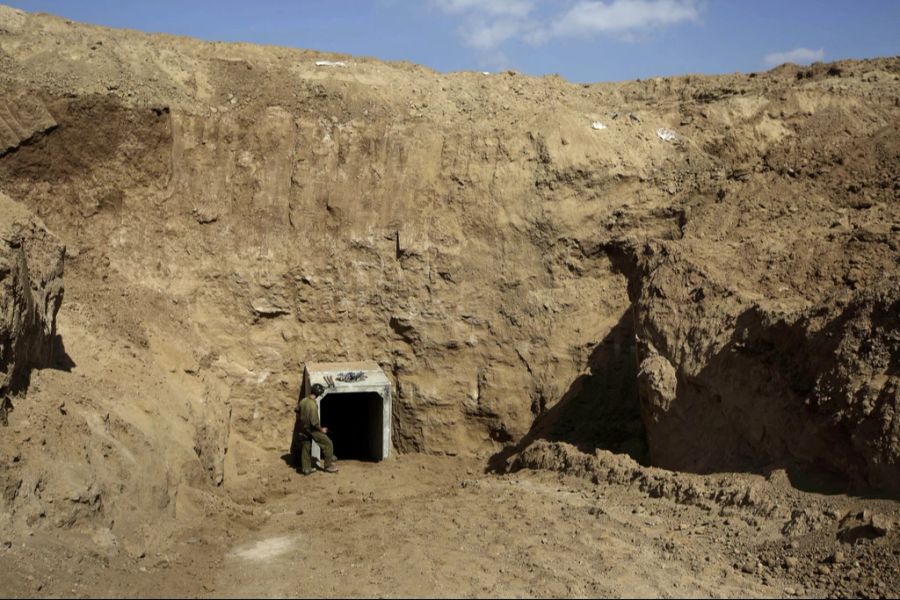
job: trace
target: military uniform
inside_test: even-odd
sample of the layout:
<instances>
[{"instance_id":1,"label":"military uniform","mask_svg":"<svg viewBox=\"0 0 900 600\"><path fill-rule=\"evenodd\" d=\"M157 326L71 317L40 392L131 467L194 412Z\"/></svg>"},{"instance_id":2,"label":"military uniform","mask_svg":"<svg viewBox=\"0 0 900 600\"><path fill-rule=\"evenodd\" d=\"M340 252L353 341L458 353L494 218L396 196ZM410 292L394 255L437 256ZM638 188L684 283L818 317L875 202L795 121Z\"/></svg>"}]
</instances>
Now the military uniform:
<instances>
[{"instance_id":1,"label":"military uniform","mask_svg":"<svg viewBox=\"0 0 900 600\"><path fill-rule=\"evenodd\" d=\"M308 395L301 400L297 410L299 414L299 426L297 435L301 444L301 471L307 473L312 471L312 440L320 446L325 463L325 470L333 467L333 443L325 433L319 430L320 422L317 402L314 396Z\"/></svg>"}]
</instances>

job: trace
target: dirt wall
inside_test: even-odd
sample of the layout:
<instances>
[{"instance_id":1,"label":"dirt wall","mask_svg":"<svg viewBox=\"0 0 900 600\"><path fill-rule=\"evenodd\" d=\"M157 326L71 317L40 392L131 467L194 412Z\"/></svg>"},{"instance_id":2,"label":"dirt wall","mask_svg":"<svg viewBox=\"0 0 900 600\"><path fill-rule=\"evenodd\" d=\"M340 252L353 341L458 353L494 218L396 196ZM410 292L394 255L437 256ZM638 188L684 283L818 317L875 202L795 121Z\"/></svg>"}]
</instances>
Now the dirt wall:
<instances>
[{"instance_id":1,"label":"dirt wall","mask_svg":"<svg viewBox=\"0 0 900 600\"><path fill-rule=\"evenodd\" d=\"M10 397L21 392L26 388L31 369L52 365L56 331L56 317L63 298L63 245L24 207L0 193L0 399L4 405L0 418L5 424L11 405Z\"/></svg>"},{"instance_id":2,"label":"dirt wall","mask_svg":"<svg viewBox=\"0 0 900 600\"><path fill-rule=\"evenodd\" d=\"M841 490L877 488L896 494L900 460L897 443L898 431L898 324L900 285L891 277L864 290L848 292L799 311L786 311L764 306L695 266L690 257L660 246L642 257L641 275L635 278L637 328L641 359L639 375L642 407L653 464L672 469L704 472L728 470L767 470L787 466L799 485L831 474Z\"/></svg>"}]
</instances>

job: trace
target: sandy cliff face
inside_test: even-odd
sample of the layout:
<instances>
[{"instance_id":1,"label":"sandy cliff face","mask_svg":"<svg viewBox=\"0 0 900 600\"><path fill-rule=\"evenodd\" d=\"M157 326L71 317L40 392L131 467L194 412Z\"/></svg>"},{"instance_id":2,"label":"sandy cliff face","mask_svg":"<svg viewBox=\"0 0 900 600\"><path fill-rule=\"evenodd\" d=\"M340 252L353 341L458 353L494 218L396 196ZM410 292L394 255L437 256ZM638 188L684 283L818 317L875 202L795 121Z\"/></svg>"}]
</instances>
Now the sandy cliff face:
<instances>
[{"instance_id":1,"label":"sandy cliff face","mask_svg":"<svg viewBox=\"0 0 900 600\"><path fill-rule=\"evenodd\" d=\"M663 246L647 252L637 283L635 308L641 360L639 376L643 414L654 464L677 470L708 471L787 467L801 486L804 472L825 470L842 475L858 484L897 492L898 430L897 411L898 308L897 280L882 281L866 289L834 295L803 310L783 311L766 305L705 272L689 258Z\"/></svg>"},{"instance_id":2,"label":"sandy cliff face","mask_svg":"<svg viewBox=\"0 0 900 600\"><path fill-rule=\"evenodd\" d=\"M435 73L415 66L349 58L346 68L316 67L317 53L114 31L1 9L0 91L29 103L6 102L6 122L27 123L1 139L0 188L44 219L67 247L66 298L59 321L74 373L41 374L28 402L36 416L56 390L81 377L78 414L106 435L123 474L150 464L156 506L187 515L202 505L189 491L253 480L259 455L287 450L302 366L305 361L375 359L395 383L395 444L398 450L488 456L544 437L631 453L668 467L702 471L787 464L825 466L865 484L890 487L897 474L897 352L898 62L892 59L777 69L766 74L668 78L618 84L574 85L555 77ZM107 416L130 433L119 435L102 424ZM661 139L659 128L674 130L675 141Z\"/></svg>"},{"instance_id":3,"label":"sandy cliff face","mask_svg":"<svg viewBox=\"0 0 900 600\"><path fill-rule=\"evenodd\" d=\"M31 369L51 366L56 332L56 317L63 298L63 259L64 249L55 237L23 206L0 194L0 394L5 407L0 417L5 422L11 405L10 397L26 389Z\"/></svg>"}]
</instances>

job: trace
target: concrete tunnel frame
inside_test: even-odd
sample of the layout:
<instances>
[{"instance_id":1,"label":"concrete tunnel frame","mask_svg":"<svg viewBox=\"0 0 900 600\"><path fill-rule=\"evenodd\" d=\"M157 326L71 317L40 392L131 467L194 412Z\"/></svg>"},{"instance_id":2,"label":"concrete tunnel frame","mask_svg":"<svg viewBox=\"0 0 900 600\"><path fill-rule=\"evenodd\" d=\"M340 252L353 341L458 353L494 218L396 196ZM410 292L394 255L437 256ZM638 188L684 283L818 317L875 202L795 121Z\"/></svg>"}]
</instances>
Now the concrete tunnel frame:
<instances>
[{"instance_id":1,"label":"concrete tunnel frame","mask_svg":"<svg viewBox=\"0 0 900 600\"><path fill-rule=\"evenodd\" d=\"M392 410L391 384L379 365L373 361L362 362L309 363L305 366L303 382L303 395L309 394L313 384L321 384L325 389L324 395L317 400L320 416L323 426L330 426L325 417L341 413L343 409L360 411L360 404L369 408L364 416L354 415L356 419L364 418L366 422L365 432L368 451L366 453L368 459L378 461L390 458L392 444L391 433ZM339 381L338 377L348 373L362 373L365 377L359 381L347 382ZM342 455L337 439L332 435L336 445L335 453L340 459ZM320 449L313 441L313 456L320 457ZM328 379L332 380L335 387L329 387ZM346 397L349 402L342 402L342 395ZM377 397L381 402L373 402Z\"/></svg>"}]
</instances>

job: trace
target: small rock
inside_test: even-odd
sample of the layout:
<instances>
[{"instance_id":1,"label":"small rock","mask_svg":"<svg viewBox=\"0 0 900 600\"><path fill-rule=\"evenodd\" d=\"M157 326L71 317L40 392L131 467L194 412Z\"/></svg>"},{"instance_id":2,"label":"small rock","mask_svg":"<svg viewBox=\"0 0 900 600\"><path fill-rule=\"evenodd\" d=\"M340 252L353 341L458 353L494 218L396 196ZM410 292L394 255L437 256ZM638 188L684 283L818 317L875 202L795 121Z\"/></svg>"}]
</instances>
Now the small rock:
<instances>
[{"instance_id":1,"label":"small rock","mask_svg":"<svg viewBox=\"0 0 900 600\"><path fill-rule=\"evenodd\" d=\"M304 514L304 510L303 509L299 509L294 513L297 515L302 515Z\"/></svg>"},{"instance_id":2,"label":"small rock","mask_svg":"<svg viewBox=\"0 0 900 600\"><path fill-rule=\"evenodd\" d=\"M208 207L196 207L192 209L192 214L195 220L200 224L210 224L216 222L219 218L219 214L215 209Z\"/></svg>"},{"instance_id":3,"label":"small rock","mask_svg":"<svg viewBox=\"0 0 900 600\"><path fill-rule=\"evenodd\" d=\"M269 318L287 314L290 312L288 309L278 305L265 298L256 298L251 303L251 307L254 313L261 317L265 317Z\"/></svg>"},{"instance_id":4,"label":"small rock","mask_svg":"<svg viewBox=\"0 0 900 600\"><path fill-rule=\"evenodd\" d=\"M790 557L785 557L784 562L785 568L790 569L795 569L799 565L799 561L796 557L788 556Z\"/></svg>"},{"instance_id":5,"label":"small rock","mask_svg":"<svg viewBox=\"0 0 900 600\"><path fill-rule=\"evenodd\" d=\"M887 535L891 530L893 522L883 515L877 514L873 514L869 520L872 528L878 535L882 536Z\"/></svg>"},{"instance_id":6,"label":"small rock","mask_svg":"<svg viewBox=\"0 0 900 600\"><path fill-rule=\"evenodd\" d=\"M840 551L836 551L828 558L828 562L835 564L839 564L845 562L845 557L844 553Z\"/></svg>"},{"instance_id":7,"label":"small rock","mask_svg":"<svg viewBox=\"0 0 900 600\"><path fill-rule=\"evenodd\" d=\"M828 509L824 511L824 515L832 519L840 519L844 517L843 512L835 509Z\"/></svg>"}]
</instances>

